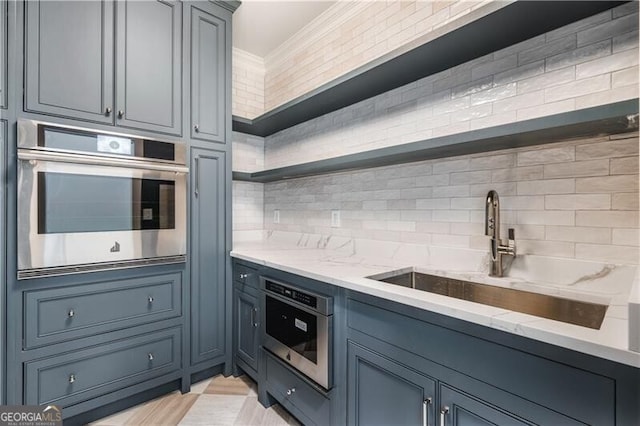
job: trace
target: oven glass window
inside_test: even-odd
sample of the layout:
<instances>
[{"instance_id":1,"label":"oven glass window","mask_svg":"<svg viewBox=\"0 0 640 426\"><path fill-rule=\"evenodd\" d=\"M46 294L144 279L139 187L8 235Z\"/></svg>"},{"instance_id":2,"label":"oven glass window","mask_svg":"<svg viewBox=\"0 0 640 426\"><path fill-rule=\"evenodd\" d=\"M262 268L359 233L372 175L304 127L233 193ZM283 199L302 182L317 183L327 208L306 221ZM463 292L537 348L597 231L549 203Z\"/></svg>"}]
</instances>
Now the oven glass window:
<instances>
[{"instance_id":1,"label":"oven glass window","mask_svg":"<svg viewBox=\"0 0 640 426\"><path fill-rule=\"evenodd\" d=\"M56 173L38 172L38 234L117 231L175 229L175 182L162 180Z\"/></svg>"},{"instance_id":2,"label":"oven glass window","mask_svg":"<svg viewBox=\"0 0 640 426\"><path fill-rule=\"evenodd\" d=\"M266 333L317 365L317 357L318 353L317 344L317 320L316 316L303 310L274 298L266 296Z\"/></svg>"}]
</instances>

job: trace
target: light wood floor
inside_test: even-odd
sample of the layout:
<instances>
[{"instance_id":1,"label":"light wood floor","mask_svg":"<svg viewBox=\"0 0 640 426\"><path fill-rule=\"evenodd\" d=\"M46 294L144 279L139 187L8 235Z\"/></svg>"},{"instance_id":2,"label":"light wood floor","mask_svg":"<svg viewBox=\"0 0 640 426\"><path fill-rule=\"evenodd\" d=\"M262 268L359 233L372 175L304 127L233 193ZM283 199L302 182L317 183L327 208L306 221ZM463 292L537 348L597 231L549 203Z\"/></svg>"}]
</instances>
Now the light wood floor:
<instances>
[{"instance_id":1,"label":"light wood floor","mask_svg":"<svg viewBox=\"0 0 640 426\"><path fill-rule=\"evenodd\" d=\"M191 386L191 392L182 395L177 391L89 424L92 426L159 425L165 426L186 425L229 426L234 425L299 426L298 422L278 404L266 409L257 401L256 384L245 376L236 378L230 377L217 376Z\"/></svg>"}]
</instances>

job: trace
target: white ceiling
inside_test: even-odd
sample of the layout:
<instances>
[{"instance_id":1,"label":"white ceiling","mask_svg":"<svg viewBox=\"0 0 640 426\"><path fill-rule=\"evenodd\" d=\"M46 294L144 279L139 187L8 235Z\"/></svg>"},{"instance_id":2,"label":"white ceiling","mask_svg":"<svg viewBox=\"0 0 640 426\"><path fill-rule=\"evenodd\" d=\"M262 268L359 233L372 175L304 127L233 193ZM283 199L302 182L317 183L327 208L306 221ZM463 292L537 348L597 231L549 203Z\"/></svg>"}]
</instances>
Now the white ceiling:
<instances>
[{"instance_id":1,"label":"white ceiling","mask_svg":"<svg viewBox=\"0 0 640 426\"><path fill-rule=\"evenodd\" d=\"M233 46L263 58L333 4L335 1L281 1L259 0L244 0L233 16Z\"/></svg>"}]
</instances>

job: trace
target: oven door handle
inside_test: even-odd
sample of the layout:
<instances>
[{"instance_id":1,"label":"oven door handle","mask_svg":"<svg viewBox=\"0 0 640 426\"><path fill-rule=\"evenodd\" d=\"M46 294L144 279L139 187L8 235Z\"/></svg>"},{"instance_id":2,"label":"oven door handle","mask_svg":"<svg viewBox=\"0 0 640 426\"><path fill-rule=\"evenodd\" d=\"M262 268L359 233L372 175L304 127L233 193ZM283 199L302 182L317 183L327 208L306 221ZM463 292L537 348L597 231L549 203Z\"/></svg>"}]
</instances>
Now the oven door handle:
<instances>
[{"instance_id":1,"label":"oven door handle","mask_svg":"<svg viewBox=\"0 0 640 426\"><path fill-rule=\"evenodd\" d=\"M56 162L115 167L140 169L158 171L163 171L179 173L188 173L188 167L180 165L167 164L127 159L104 157L91 156L69 153L18 149L18 159L25 161L41 161Z\"/></svg>"}]
</instances>

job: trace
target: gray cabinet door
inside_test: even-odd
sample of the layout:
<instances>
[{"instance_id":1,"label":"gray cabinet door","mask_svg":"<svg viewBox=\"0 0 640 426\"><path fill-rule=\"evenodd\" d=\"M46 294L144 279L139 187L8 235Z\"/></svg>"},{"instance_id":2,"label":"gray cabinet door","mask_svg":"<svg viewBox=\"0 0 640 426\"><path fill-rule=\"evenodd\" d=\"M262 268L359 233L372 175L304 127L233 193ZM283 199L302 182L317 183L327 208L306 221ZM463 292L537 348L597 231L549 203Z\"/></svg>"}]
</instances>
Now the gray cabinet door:
<instances>
[{"instance_id":1,"label":"gray cabinet door","mask_svg":"<svg viewBox=\"0 0 640 426\"><path fill-rule=\"evenodd\" d=\"M435 425L434 412L434 403L436 395L436 382L432 379L352 342L348 342L348 375L347 398L348 424L365 426L378 425Z\"/></svg>"},{"instance_id":2,"label":"gray cabinet door","mask_svg":"<svg viewBox=\"0 0 640 426\"><path fill-rule=\"evenodd\" d=\"M191 313L191 361L193 365L225 354L225 264L226 260L225 243L225 198L226 186L225 153L217 151L201 149L192 149L191 160Z\"/></svg>"},{"instance_id":3,"label":"gray cabinet door","mask_svg":"<svg viewBox=\"0 0 640 426\"><path fill-rule=\"evenodd\" d=\"M7 91L8 56L8 46L7 42L8 38L8 1L4 1L0 3L0 108L6 109L8 104Z\"/></svg>"},{"instance_id":4,"label":"gray cabinet door","mask_svg":"<svg viewBox=\"0 0 640 426\"><path fill-rule=\"evenodd\" d=\"M117 2L117 100L116 121L118 125L133 128L177 135L181 135L181 108L182 102L181 69L182 54L181 47L181 3L176 1L140 1L132 0Z\"/></svg>"},{"instance_id":5,"label":"gray cabinet door","mask_svg":"<svg viewBox=\"0 0 640 426\"><path fill-rule=\"evenodd\" d=\"M191 6L191 138L208 141L225 143L226 101L226 71L226 21L203 11L196 6Z\"/></svg>"},{"instance_id":6,"label":"gray cabinet door","mask_svg":"<svg viewBox=\"0 0 640 426\"><path fill-rule=\"evenodd\" d=\"M515 426L522 425L533 425L506 412L502 411L446 385L442 384L440 387L440 401L439 414L441 426L478 426L511 425ZM558 424L567 424L565 423L555 423Z\"/></svg>"},{"instance_id":7,"label":"gray cabinet door","mask_svg":"<svg viewBox=\"0 0 640 426\"><path fill-rule=\"evenodd\" d=\"M96 1L25 1L25 110L30 111L103 123L113 123L113 107L113 32L114 4L112 0Z\"/></svg>"},{"instance_id":8,"label":"gray cabinet door","mask_svg":"<svg viewBox=\"0 0 640 426\"><path fill-rule=\"evenodd\" d=\"M258 341L258 321L259 315L257 298L245 292L236 291L235 295L236 315L236 336L238 348L237 357L241 359L256 371L257 369Z\"/></svg>"}]
</instances>

